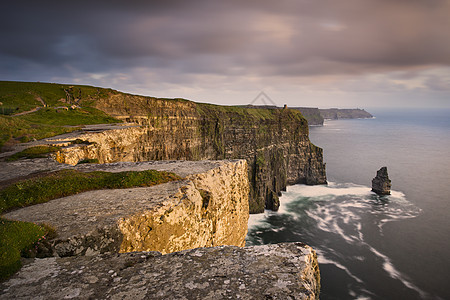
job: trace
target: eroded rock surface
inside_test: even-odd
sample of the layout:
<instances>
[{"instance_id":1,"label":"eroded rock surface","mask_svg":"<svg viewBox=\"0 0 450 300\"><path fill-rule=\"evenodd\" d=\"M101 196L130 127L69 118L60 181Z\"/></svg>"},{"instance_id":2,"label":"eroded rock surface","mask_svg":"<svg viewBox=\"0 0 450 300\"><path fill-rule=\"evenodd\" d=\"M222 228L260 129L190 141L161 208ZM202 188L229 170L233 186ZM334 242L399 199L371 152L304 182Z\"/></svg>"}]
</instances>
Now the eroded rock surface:
<instances>
[{"instance_id":1,"label":"eroded rock surface","mask_svg":"<svg viewBox=\"0 0 450 300\"><path fill-rule=\"evenodd\" d=\"M149 187L109 190L99 190L86 192L13 211L4 215L7 219L49 224L55 228L58 236L51 243L53 253L58 256L91 255L109 252L154 251L165 253L200 247L227 245L244 246L247 231L249 187L247 173L247 164L245 160L227 160L223 161L199 161L195 162L183 161L128 163L120 163L100 165L79 165L78 169L87 171L100 170L115 172L130 170L141 170L152 169L175 172L187 179Z\"/></svg>"},{"instance_id":2,"label":"eroded rock surface","mask_svg":"<svg viewBox=\"0 0 450 300\"><path fill-rule=\"evenodd\" d=\"M27 264L14 276L0 285L1 299L68 299L72 298L83 299L319 299L320 278L316 254L310 247L300 243L281 244L246 247L242 248L229 246L210 248L203 248L162 255L157 252L137 252L121 254L77 257L34 259Z\"/></svg>"}]
</instances>

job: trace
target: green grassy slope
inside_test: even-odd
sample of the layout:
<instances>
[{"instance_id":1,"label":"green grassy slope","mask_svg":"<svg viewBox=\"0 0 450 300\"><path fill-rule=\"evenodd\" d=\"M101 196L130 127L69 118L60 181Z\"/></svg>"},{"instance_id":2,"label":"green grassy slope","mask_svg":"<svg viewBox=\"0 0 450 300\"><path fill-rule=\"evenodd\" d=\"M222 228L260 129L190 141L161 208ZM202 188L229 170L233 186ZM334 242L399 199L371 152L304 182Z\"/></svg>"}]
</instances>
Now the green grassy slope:
<instances>
[{"instance_id":1,"label":"green grassy slope","mask_svg":"<svg viewBox=\"0 0 450 300\"><path fill-rule=\"evenodd\" d=\"M0 151L5 144L12 144L22 142L27 142L33 139L40 139L72 131L78 129L67 126L73 126L91 124L115 123L120 121L93 107L94 102L117 92L110 89L97 88L89 86L69 85L49 83L23 82L0 81ZM37 108L38 110L28 114L16 115L21 113L30 111ZM73 104L77 107L72 109Z\"/></svg>"}]
</instances>

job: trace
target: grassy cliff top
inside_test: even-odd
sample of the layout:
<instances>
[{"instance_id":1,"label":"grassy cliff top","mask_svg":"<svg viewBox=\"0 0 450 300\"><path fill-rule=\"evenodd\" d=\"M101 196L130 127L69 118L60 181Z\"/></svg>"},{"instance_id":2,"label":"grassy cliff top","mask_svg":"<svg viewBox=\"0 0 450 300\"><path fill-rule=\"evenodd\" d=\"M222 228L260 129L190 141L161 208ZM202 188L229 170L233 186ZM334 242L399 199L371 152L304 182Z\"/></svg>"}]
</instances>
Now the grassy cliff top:
<instances>
[{"instance_id":1,"label":"grassy cliff top","mask_svg":"<svg viewBox=\"0 0 450 300\"><path fill-rule=\"evenodd\" d=\"M257 125L262 122L272 122L279 121L281 116L286 120L307 124L300 112L291 110L256 108L248 108L240 106L225 106L192 102L181 98L172 99L138 96L120 92L115 90L83 85L74 85L51 83L0 81L0 151L14 144L53 136L77 130L77 126L92 124L117 123L121 121L115 117L124 116L147 116L155 118L173 116L187 116L205 119L213 118L218 119L225 118L237 120L241 123L253 124Z\"/></svg>"},{"instance_id":2,"label":"grassy cliff top","mask_svg":"<svg viewBox=\"0 0 450 300\"><path fill-rule=\"evenodd\" d=\"M3 146L23 142L27 142L34 139L40 139L77 130L77 125L115 123L120 121L99 110L94 107L95 102L117 92L109 89L98 88L90 86L72 85L48 83L0 81L0 151Z\"/></svg>"}]
</instances>

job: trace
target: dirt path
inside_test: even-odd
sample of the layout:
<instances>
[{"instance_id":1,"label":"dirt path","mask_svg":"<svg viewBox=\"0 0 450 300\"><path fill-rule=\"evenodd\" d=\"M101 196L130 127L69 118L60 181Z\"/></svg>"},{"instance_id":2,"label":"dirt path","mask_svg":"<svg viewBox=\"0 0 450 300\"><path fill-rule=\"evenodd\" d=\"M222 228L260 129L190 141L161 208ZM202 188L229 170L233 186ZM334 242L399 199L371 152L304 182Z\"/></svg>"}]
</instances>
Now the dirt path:
<instances>
[{"instance_id":1,"label":"dirt path","mask_svg":"<svg viewBox=\"0 0 450 300\"><path fill-rule=\"evenodd\" d=\"M24 115L28 114L33 113L43 108L41 107L37 107L31 110L22 112L12 115L12 117Z\"/></svg>"}]
</instances>

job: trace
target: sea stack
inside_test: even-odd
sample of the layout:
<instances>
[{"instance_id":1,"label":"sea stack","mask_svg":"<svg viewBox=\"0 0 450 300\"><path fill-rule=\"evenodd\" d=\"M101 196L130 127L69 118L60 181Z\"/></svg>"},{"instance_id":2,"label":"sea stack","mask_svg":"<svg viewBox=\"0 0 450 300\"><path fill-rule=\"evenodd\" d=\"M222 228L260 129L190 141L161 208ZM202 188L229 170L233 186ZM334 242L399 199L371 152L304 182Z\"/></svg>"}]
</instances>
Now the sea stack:
<instances>
[{"instance_id":1,"label":"sea stack","mask_svg":"<svg viewBox=\"0 0 450 300\"><path fill-rule=\"evenodd\" d=\"M377 171L377 174L375 178L373 178L372 183L372 191L378 194L379 195L390 195L391 184L391 180L389 179L387 171L387 167L382 167L381 169Z\"/></svg>"}]
</instances>

